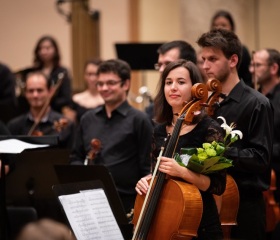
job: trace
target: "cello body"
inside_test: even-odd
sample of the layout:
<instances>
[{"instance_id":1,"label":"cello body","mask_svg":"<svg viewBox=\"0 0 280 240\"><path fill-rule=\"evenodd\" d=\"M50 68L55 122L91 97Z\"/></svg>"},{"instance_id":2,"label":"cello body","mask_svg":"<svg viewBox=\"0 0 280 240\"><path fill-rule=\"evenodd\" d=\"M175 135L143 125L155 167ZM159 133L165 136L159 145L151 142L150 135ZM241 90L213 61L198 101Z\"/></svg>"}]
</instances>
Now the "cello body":
<instances>
[{"instance_id":1,"label":"cello body","mask_svg":"<svg viewBox=\"0 0 280 240\"><path fill-rule=\"evenodd\" d=\"M147 239L148 240L152 240L159 239L164 240L173 239L171 240L180 239L190 240L197 235L197 231L201 220L203 210L202 199L198 188L191 184L173 179L166 179L161 195L162 194L157 206L157 210L154 216ZM135 207L133 221L134 226L137 222L140 214L141 207L143 204L145 196L138 194L135 203Z\"/></svg>"},{"instance_id":2,"label":"cello body","mask_svg":"<svg viewBox=\"0 0 280 240\"><path fill-rule=\"evenodd\" d=\"M263 192L263 196L265 201L266 207L266 232L271 232L273 231L280 220L280 212L279 205L275 200L274 196L274 192L277 188L276 183L276 175L274 170L272 168L271 173L271 183L269 189Z\"/></svg>"},{"instance_id":3,"label":"cello body","mask_svg":"<svg viewBox=\"0 0 280 240\"><path fill-rule=\"evenodd\" d=\"M237 217L239 206L239 200L240 200L238 187L234 179L228 174L227 175L227 180L225 192L219 197L218 198L218 202L220 199L220 220L224 237L224 240L230 240L231 227L235 225L237 225ZM215 200L217 201L217 199L215 196Z\"/></svg>"}]
</instances>

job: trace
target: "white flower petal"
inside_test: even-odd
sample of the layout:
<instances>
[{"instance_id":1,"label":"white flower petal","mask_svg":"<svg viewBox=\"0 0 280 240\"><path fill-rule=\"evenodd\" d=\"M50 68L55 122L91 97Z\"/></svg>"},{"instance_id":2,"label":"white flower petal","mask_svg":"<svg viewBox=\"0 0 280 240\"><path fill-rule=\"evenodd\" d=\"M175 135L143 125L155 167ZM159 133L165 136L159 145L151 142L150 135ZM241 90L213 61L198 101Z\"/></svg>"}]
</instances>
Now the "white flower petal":
<instances>
[{"instance_id":1,"label":"white flower petal","mask_svg":"<svg viewBox=\"0 0 280 240\"><path fill-rule=\"evenodd\" d=\"M232 132L232 128L231 127L227 125L225 118L224 118L220 116L218 117L216 117L222 119L224 123L220 125L222 126L221 127L225 130L227 135L230 134L231 130Z\"/></svg>"},{"instance_id":2,"label":"white flower petal","mask_svg":"<svg viewBox=\"0 0 280 240\"><path fill-rule=\"evenodd\" d=\"M238 135L241 140L243 137L243 133L239 130L232 130L234 131L230 131L232 132L230 133L233 139L235 136L236 135Z\"/></svg>"}]
</instances>

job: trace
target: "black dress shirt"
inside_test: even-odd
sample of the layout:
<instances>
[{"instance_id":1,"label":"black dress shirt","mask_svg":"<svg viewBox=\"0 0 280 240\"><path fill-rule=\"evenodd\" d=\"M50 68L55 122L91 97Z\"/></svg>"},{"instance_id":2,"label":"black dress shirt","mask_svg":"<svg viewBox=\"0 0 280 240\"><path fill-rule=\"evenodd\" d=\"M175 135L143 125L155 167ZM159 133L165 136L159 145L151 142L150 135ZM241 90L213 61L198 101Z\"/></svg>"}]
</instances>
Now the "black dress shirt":
<instances>
[{"instance_id":1,"label":"black dress shirt","mask_svg":"<svg viewBox=\"0 0 280 240\"><path fill-rule=\"evenodd\" d=\"M107 166L112 175L119 193L137 196L136 195L135 187L138 180L142 177L150 173L151 164L149 154L150 154L152 133L152 125L146 114L140 111L135 109L126 101L112 112L111 118L108 118L106 114L105 107L101 106L88 111L82 116L76 137L73 150L70 159L70 164L83 164L87 154L91 149L90 143L93 138L95 138L101 141L101 149L94 160L94 164L101 164Z\"/></svg>"},{"instance_id":2,"label":"black dress shirt","mask_svg":"<svg viewBox=\"0 0 280 240\"><path fill-rule=\"evenodd\" d=\"M233 176L239 188L240 198L247 197L261 196L263 190L266 190L270 184L270 161L272 148L273 132L273 113L271 105L268 99L257 91L247 86L241 80L233 89L227 97L220 103L218 108L216 109L214 118L220 116L224 117L229 125L233 122L236 123L236 129L242 131L243 135L242 140L236 141L228 151L226 155L228 158L233 160L234 167L229 168L228 172Z\"/></svg>"},{"instance_id":3,"label":"black dress shirt","mask_svg":"<svg viewBox=\"0 0 280 240\"><path fill-rule=\"evenodd\" d=\"M280 84L279 84L275 86L266 96L270 101L273 107L274 113L274 133L272 161L271 160L272 166L272 168L278 171L280 171Z\"/></svg>"},{"instance_id":4,"label":"black dress shirt","mask_svg":"<svg viewBox=\"0 0 280 240\"><path fill-rule=\"evenodd\" d=\"M64 117L59 113L52 110L51 109L49 113L46 117L42 118L41 122L40 122L35 130L41 131L44 135L57 135L59 139L59 141L60 147L67 148L71 148L73 143L73 139L75 131L75 127L73 123L69 120L69 124L59 132L54 128L54 122ZM34 123L34 121L32 118L30 113L26 113L15 118L8 122L7 126L10 131L12 135L27 135Z\"/></svg>"}]
</instances>

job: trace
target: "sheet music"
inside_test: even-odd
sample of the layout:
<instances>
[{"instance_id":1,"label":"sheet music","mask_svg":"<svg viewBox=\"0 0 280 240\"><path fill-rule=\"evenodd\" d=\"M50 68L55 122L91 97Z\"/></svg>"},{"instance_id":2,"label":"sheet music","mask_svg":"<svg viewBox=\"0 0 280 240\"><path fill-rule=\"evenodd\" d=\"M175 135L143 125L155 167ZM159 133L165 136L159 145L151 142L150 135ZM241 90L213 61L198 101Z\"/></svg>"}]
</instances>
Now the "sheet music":
<instances>
[{"instance_id":1,"label":"sheet music","mask_svg":"<svg viewBox=\"0 0 280 240\"><path fill-rule=\"evenodd\" d=\"M108 200L105 193L103 189L94 189L90 190L82 191L80 193L60 196L59 197L71 226L77 239L80 240L91 240L95 239L106 240L118 240L123 239L121 232L110 207Z\"/></svg>"},{"instance_id":2,"label":"sheet music","mask_svg":"<svg viewBox=\"0 0 280 240\"><path fill-rule=\"evenodd\" d=\"M28 143L15 139L10 139L6 140L1 140L0 143L0 153L8 153L13 154L20 153L26 149L30 149L46 147L50 146L47 144L34 144Z\"/></svg>"}]
</instances>

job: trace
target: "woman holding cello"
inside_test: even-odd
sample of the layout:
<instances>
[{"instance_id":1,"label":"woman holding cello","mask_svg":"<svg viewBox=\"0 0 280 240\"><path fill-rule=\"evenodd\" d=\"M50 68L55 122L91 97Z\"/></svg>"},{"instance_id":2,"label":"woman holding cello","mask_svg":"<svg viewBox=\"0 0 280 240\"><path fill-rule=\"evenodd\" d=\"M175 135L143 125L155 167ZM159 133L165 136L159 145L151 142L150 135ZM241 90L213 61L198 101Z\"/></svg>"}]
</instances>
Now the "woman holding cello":
<instances>
[{"instance_id":1,"label":"woman holding cello","mask_svg":"<svg viewBox=\"0 0 280 240\"><path fill-rule=\"evenodd\" d=\"M161 147L165 144L165 140L169 133L173 137L178 116L185 102L189 102L192 97L191 90L193 85L197 83L203 83L198 69L193 63L183 60L178 60L167 65L161 77L158 87L158 91L155 100L155 119L157 123L154 130L153 139L154 140L152 157L155 162L159 155ZM202 214L197 231L197 235L190 238L181 238L184 239L198 239L208 240L223 239L223 235L216 205L212 194L220 195L224 192L226 184L226 171L224 170L207 175L198 174L180 165L171 157L161 156L158 170L174 179L178 179L183 182L196 187L201 196L202 200ZM195 112L194 118L190 124L183 123L178 134L178 139L175 147L174 152L179 153L181 148L192 147L201 147L203 143L215 141L222 141L224 136L223 130L216 121L209 117L202 110ZM139 179L135 189L140 196L147 193L152 175ZM174 238L166 236L166 239L174 239ZM135 212L137 207L137 201L136 199ZM172 219L167 220L172 224ZM162 211L158 207L156 211ZM162 231L160 228L154 231ZM167 214L165 218L170 218ZM161 198L165 196L162 193ZM170 210L177 204L173 205Z\"/></svg>"}]
</instances>

